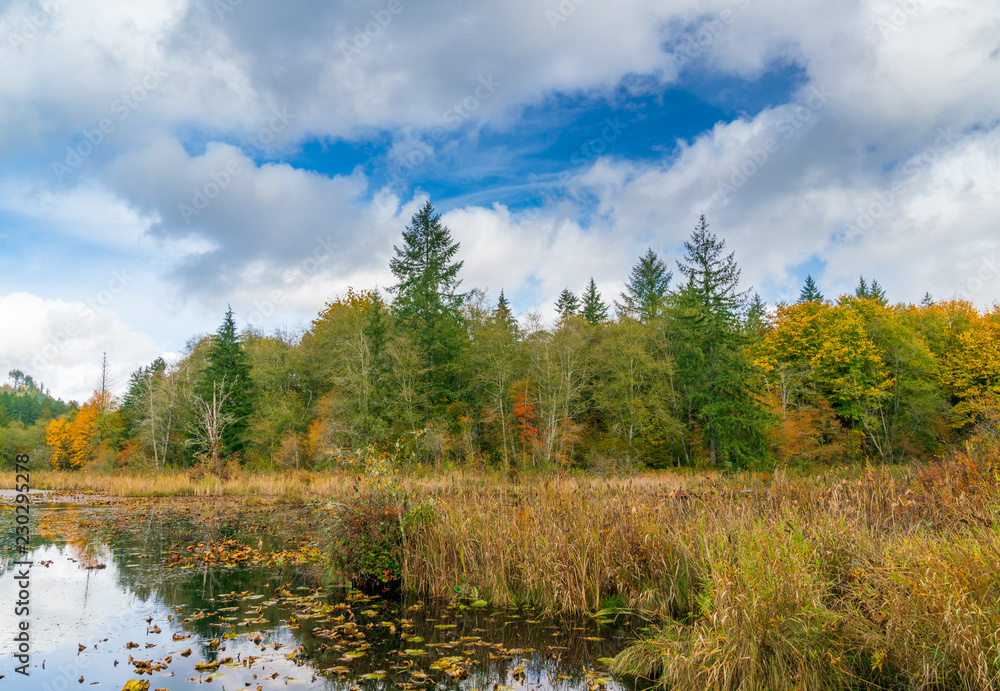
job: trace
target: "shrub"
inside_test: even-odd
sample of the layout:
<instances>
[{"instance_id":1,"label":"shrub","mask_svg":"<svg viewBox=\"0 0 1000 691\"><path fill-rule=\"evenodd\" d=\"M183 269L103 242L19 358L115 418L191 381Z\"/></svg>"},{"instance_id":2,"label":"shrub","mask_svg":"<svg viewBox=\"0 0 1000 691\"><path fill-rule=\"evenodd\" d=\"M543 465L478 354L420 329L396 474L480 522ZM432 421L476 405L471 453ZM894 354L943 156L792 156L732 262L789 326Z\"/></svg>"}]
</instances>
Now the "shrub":
<instances>
[{"instance_id":1,"label":"shrub","mask_svg":"<svg viewBox=\"0 0 1000 691\"><path fill-rule=\"evenodd\" d=\"M333 564L341 580L361 589L391 586L399 583L402 571L405 508L397 492L375 486L343 501L334 507L331 546Z\"/></svg>"}]
</instances>

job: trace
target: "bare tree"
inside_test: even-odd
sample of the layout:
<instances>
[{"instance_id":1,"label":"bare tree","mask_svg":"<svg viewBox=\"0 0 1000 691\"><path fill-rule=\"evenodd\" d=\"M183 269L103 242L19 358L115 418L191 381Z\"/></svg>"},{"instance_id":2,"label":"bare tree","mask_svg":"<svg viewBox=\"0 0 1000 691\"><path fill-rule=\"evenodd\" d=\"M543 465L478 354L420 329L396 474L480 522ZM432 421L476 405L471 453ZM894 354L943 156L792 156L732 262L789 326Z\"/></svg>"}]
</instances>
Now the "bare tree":
<instances>
[{"instance_id":1,"label":"bare tree","mask_svg":"<svg viewBox=\"0 0 1000 691\"><path fill-rule=\"evenodd\" d=\"M231 413L222 412L232 392L232 384L228 386L224 376L221 382L213 382L213 389L211 401L205 400L196 394L192 394L191 402L195 410L196 423L191 430L191 435L187 443L201 447L202 453L198 454L202 459L208 461L209 471L221 477L224 475L221 461L222 436L226 428L234 422L235 418Z\"/></svg>"},{"instance_id":2,"label":"bare tree","mask_svg":"<svg viewBox=\"0 0 1000 691\"><path fill-rule=\"evenodd\" d=\"M108 408L110 401L110 395L109 388L112 384L109 368L108 354L104 351L102 359L101 371L99 389L99 408L102 413Z\"/></svg>"}]
</instances>

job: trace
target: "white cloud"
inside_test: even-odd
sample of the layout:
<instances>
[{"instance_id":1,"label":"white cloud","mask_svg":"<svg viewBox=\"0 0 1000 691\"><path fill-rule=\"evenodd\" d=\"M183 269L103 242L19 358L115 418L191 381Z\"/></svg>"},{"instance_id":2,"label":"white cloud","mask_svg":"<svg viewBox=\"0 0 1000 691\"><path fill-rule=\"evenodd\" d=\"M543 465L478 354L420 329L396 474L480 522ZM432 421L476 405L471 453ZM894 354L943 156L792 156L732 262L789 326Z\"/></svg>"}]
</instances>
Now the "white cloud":
<instances>
[{"instance_id":1,"label":"white cloud","mask_svg":"<svg viewBox=\"0 0 1000 691\"><path fill-rule=\"evenodd\" d=\"M424 197L418 192L405 199L359 172L329 176L278 163L257 164L232 143L261 134L256 146L276 156L307 140L378 139L394 142L387 158L397 164L439 128L447 133L439 157L445 159L449 137L475 143L478 128L488 123L516 137L524 110L565 97L654 93L677 79L677 69L754 79L779 66L798 66L806 81L793 99L708 129L657 161L603 158L575 171L564 198L542 209L515 212L493 199L451 210L444 219L462 245L464 287L485 286L548 309L563 286L579 291L592 274L610 303L632 264L648 244L674 259L701 212L737 253L746 280L773 299L797 295L802 263L826 261L818 278L828 295L851 287L860 273L880 279L894 299L916 300L926 289L942 297L961 289L982 305L1000 297L1000 281L981 265L996 250L999 116L994 87L1000 82L1000 7L995 0L800 0L708 0L601 2L516 0L500 3L443 2L421 5L405 0L386 18L388 2L333 4L311 0L280 3L246 0L223 14L202 0L154 0L139 5L112 0L100 3L66 2L32 33L28 27L39 7L31 2L13 3L0 12L0 49L9 68L0 73L0 209L26 226L4 231L21 243L30 231L55 240L29 270L10 274L5 310L21 321L27 342L42 348L54 325L104 286L123 258L146 283L117 298L105 331L143 343L141 335L175 329L181 342L193 331L213 330L226 305L266 326L306 321L333 295L354 287L392 284L386 265L401 231ZM91 386L82 373L104 331L91 334L59 357L59 378L75 397ZM464 170L493 171L509 159L490 151L474 161L456 161ZM881 203L885 207L860 234L847 228ZM0 346L0 358L24 358L23 347L10 340ZM146 361L156 348L143 346L123 360ZM367 28L367 43L344 51ZM672 147L674 134L665 131L659 145ZM104 118L110 123L98 141L94 132ZM950 132L946 146L935 146L941 131ZM57 176L52 163L70 166Z\"/></svg>"},{"instance_id":2,"label":"white cloud","mask_svg":"<svg viewBox=\"0 0 1000 691\"><path fill-rule=\"evenodd\" d=\"M98 386L103 353L107 352L115 391L120 394L124 391L130 372L142 364L147 364L161 354L161 347L147 336L128 327L115 312L96 303L90 305L83 301L48 300L27 293L19 292L0 296L0 322L6 326L0 332L0 370L4 373L16 368L30 375L58 397L85 401Z\"/></svg>"}]
</instances>

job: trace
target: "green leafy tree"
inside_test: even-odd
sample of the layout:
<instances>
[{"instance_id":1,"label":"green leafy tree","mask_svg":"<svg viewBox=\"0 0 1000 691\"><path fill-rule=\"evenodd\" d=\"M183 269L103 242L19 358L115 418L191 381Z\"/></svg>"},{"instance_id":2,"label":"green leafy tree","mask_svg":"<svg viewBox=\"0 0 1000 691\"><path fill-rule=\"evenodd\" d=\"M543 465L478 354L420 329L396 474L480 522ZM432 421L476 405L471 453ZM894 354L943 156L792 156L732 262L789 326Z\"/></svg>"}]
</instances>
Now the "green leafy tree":
<instances>
[{"instance_id":1,"label":"green leafy tree","mask_svg":"<svg viewBox=\"0 0 1000 691\"><path fill-rule=\"evenodd\" d=\"M564 288L559 297L555 306L561 320L578 313L580 306L579 298L567 288Z\"/></svg>"},{"instance_id":2,"label":"green leafy tree","mask_svg":"<svg viewBox=\"0 0 1000 691\"><path fill-rule=\"evenodd\" d=\"M248 442L248 422L254 405L254 384L251 377L252 363L238 336L231 308L228 308L222 324L210 341L206 365L194 390L195 395L204 404L208 405L218 417L230 420L219 435L221 455L243 454Z\"/></svg>"},{"instance_id":3,"label":"green leafy tree","mask_svg":"<svg viewBox=\"0 0 1000 691\"><path fill-rule=\"evenodd\" d=\"M614 302L618 314L648 324L661 314L668 291L672 273L668 271L665 264L650 247L647 251L632 268L625 291L621 293L621 302Z\"/></svg>"},{"instance_id":4,"label":"green leafy tree","mask_svg":"<svg viewBox=\"0 0 1000 691\"><path fill-rule=\"evenodd\" d=\"M581 315L586 321L592 325L602 324L608 320L608 306L602 299L600 294L597 290L593 277L592 276L583 294Z\"/></svg>"},{"instance_id":5,"label":"green leafy tree","mask_svg":"<svg viewBox=\"0 0 1000 691\"><path fill-rule=\"evenodd\" d=\"M595 373L591 387L593 402L614 441L614 455L633 463L639 461L654 466L661 466L669 462L668 451L671 439L677 436L681 428L673 416L674 394L671 380L673 372L666 341L656 327L623 317L619 322L604 330L593 349Z\"/></svg>"},{"instance_id":6,"label":"green leafy tree","mask_svg":"<svg viewBox=\"0 0 1000 691\"><path fill-rule=\"evenodd\" d=\"M798 303L811 302L820 302L824 301L824 296L819 290L812 276L808 275L799 296Z\"/></svg>"},{"instance_id":7,"label":"green leafy tree","mask_svg":"<svg viewBox=\"0 0 1000 691\"><path fill-rule=\"evenodd\" d=\"M454 260L461 244L452 240L450 230L440 222L440 218L429 201L412 218L409 226L403 231L403 246L394 246L395 256L390 261L390 268L398 282L388 290L395 295L392 310L403 326L411 332L423 352L429 375L428 387L431 400L440 405L446 404L457 397L459 384L454 363L466 340L460 310L467 295L457 291L461 281L457 276L464 262Z\"/></svg>"},{"instance_id":8,"label":"green leafy tree","mask_svg":"<svg viewBox=\"0 0 1000 691\"><path fill-rule=\"evenodd\" d=\"M509 468L516 452L515 443L516 434L513 407L509 394L511 387L522 375L527 366L520 342L521 328L512 317L502 292L497 306L487 318L476 320L471 327L474 346L464 352L465 365L471 385L469 403L479 410L485 444L497 452L498 458L505 468Z\"/></svg>"},{"instance_id":9,"label":"green leafy tree","mask_svg":"<svg viewBox=\"0 0 1000 691\"><path fill-rule=\"evenodd\" d=\"M757 399L756 385L759 378L744 350L746 338L740 323L740 316L745 310L747 292L738 291L740 272L733 253L723 254L725 242L709 231L706 217L702 215L689 241L685 242L686 258L677 265L686 282L673 298L672 321L681 417L700 430L712 464L733 468L746 467L766 460L768 415Z\"/></svg>"}]
</instances>

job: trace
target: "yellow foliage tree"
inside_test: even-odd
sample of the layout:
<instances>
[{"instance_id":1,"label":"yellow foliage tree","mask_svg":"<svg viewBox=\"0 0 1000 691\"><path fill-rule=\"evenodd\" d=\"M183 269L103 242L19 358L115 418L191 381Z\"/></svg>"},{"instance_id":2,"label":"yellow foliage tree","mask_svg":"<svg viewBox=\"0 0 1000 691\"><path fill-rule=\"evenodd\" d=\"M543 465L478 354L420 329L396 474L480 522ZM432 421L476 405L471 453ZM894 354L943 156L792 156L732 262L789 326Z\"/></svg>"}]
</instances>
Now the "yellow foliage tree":
<instances>
[{"instance_id":1,"label":"yellow foliage tree","mask_svg":"<svg viewBox=\"0 0 1000 691\"><path fill-rule=\"evenodd\" d=\"M100 415L108 404L107 394L96 393L85 403L71 420L61 418L50 422L46 429L46 442L53 450L50 462L55 469L73 469L82 467L85 463L93 458L101 442L101 432L99 422Z\"/></svg>"}]
</instances>

